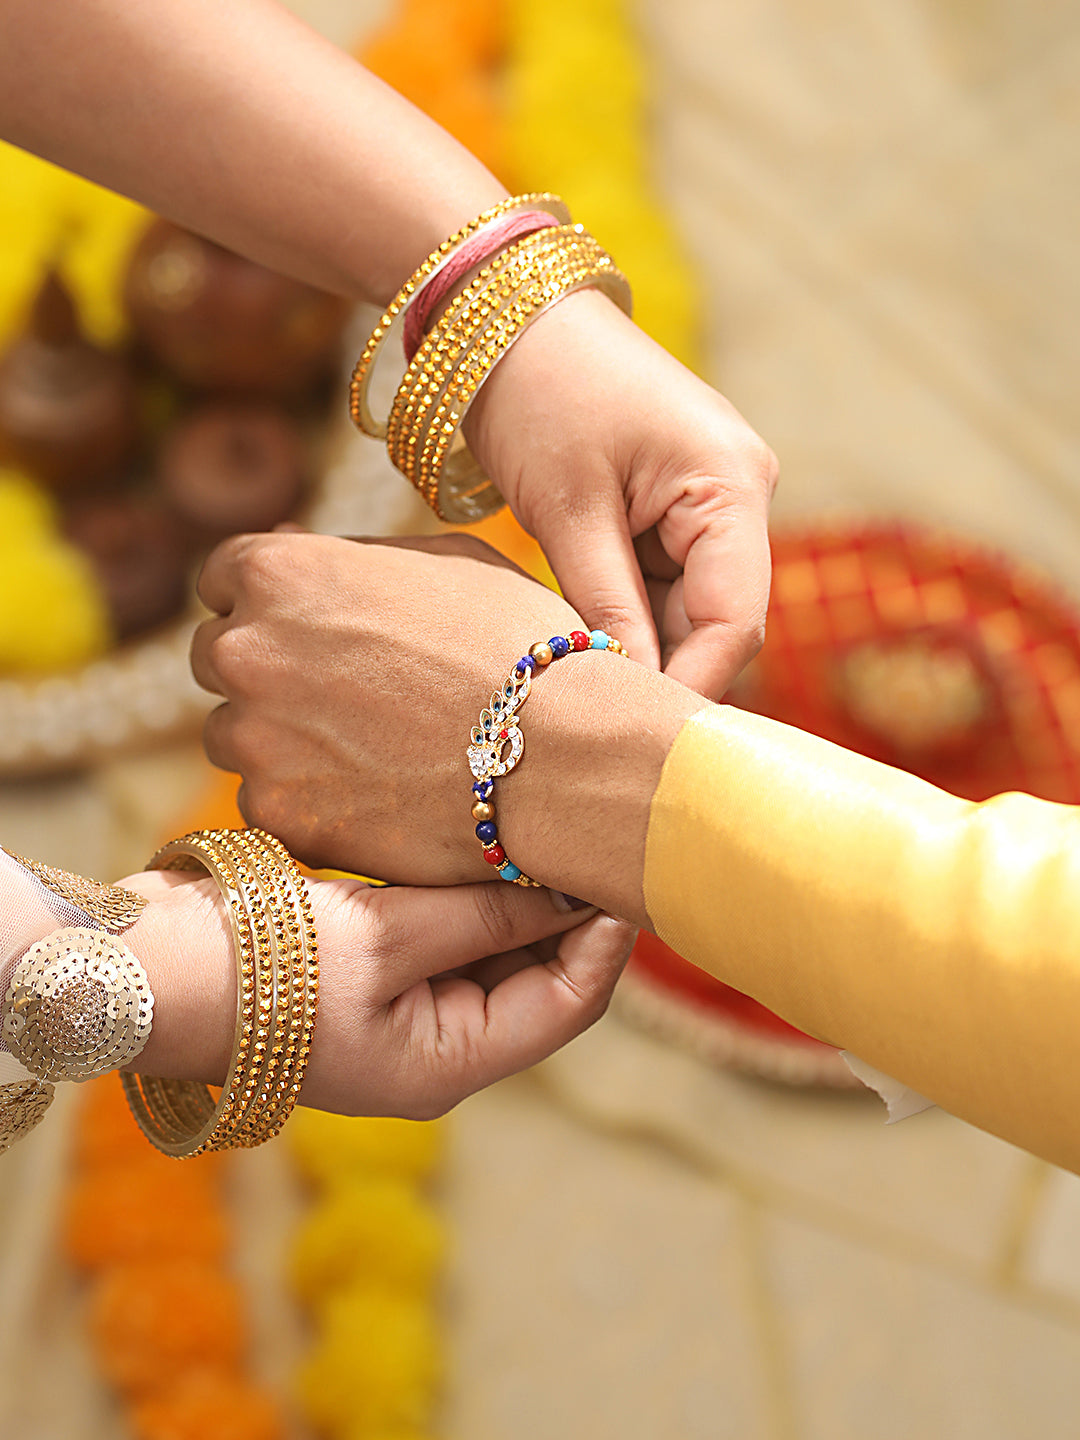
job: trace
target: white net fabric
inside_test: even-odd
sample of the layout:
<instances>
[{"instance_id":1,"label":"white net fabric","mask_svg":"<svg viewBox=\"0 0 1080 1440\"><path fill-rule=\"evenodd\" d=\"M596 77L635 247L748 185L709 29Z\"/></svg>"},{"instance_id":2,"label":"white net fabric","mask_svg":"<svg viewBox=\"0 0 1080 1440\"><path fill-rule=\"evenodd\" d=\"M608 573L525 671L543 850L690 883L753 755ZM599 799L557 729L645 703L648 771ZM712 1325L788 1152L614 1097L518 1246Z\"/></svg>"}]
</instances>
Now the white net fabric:
<instances>
[{"instance_id":1,"label":"white net fabric","mask_svg":"<svg viewBox=\"0 0 1080 1440\"><path fill-rule=\"evenodd\" d=\"M0 1000L6 994L15 963L32 944L57 929L76 927L100 928L97 922L82 909L49 889L4 850L0 848ZM32 1079L30 1073L9 1052L0 1037L0 1084Z\"/></svg>"}]
</instances>

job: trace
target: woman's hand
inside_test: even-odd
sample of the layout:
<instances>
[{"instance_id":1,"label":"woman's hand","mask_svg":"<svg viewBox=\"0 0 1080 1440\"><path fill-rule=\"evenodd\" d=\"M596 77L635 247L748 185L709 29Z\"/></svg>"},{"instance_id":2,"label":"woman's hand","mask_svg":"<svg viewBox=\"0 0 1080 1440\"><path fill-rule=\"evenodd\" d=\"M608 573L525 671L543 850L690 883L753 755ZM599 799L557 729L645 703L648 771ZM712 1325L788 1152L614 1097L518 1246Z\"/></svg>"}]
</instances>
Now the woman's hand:
<instances>
[{"instance_id":1,"label":"woman's hand","mask_svg":"<svg viewBox=\"0 0 1080 1440\"><path fill-rule=\"evenodd\" d=\"M771 575L766 516L777 478L776 458L729 403L658 346L597 291L570 295L530 327L484 383L465 423L470 445L521 523L539 540L567 599L592 627L615 633L642 664L663 665L669 676L717 700L762 644Z\"/></svg>"},{"instance_id":2,"label":"woman's hand","mask_svg":"<svg viewBox=\"0 0 1080 1440\"><path fill-rule=\"evenodd\" d=\"M320 954L319 1018L301 1099L304 1104L344 1113L428 1119L444 1113L474 1091L543 1059L596 1021L605 1009L633 941L633 928L606 916L557 909L549 892L485 884L437 890L399 888L371 889L356 881L340 880L310 883ZM133 1068L143 1073L222 1084L228 1065L235 1023L236 973L227 920L213 880L149 871L122 881L152 901L125 939L144 962L155 994L154 1026L150 1041Z\"/></svg>"},{"instance_id":3,"label":"woman's hand","mask_svg":"<svg viewBox=\"0 0 1080 1440\"><path fill-rule=\"evenodd\" d=\"M191 656L197 680L227 700L208 719L204 738L212 762L243 775L240 806L249 822L270 830L307 863L412 884L452 884L492 877L476 836L466 750L480 711L532 643L582 627L566 602L466 535L402 543L360 542L307 534L241 536L220 545L205 564L199 593L220 616L200 625ZM678 684L608 652L586 651L553 663L536 681L521 717L526 751L519 767L498 784L498 833L510 858L532 877L642 923L641 881L649 804L667 751L687 715L706 703Z\"/></svg>"}]
</instances>

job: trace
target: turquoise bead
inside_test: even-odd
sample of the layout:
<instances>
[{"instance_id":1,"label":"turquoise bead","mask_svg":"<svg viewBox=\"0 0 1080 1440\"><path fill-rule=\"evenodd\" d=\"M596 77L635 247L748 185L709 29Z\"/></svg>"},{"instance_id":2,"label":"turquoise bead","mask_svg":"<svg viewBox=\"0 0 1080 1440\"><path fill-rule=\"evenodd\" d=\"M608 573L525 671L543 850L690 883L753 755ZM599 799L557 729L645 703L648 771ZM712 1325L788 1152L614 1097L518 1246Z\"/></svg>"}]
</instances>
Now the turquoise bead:
<instances>
[{"instance_id":1,"label":"turquoise bead","mask_svg":"<svg viewBox=\"0 0 1080 1440\"><path fill-rule=\"evenodd\" d=\"M503 880L509 881L513 881L520 877L522 872L513 863L508 863L497 872Z\"/></svg>"},{"instance_id":2,"label":"turquoise bead","mask_svg":"<svg viewBox=\"0 0 1080 1440\"><path fill-rule=\"evenodd\" d=\"M590 634L590 648L601 650L605 650L609 644L610 638L606 633L601 630L593 630Z\"/></svg>"}]
</instances>

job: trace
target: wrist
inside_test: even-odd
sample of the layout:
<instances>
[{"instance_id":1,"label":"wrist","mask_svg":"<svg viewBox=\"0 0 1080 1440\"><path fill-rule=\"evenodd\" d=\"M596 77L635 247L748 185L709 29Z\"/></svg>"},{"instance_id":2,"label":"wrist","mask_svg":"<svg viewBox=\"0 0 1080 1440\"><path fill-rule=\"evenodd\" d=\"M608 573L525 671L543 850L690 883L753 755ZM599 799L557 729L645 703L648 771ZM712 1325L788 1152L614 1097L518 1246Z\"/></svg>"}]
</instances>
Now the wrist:
<instances>
[{"instance_id":1,"label":"wrist","mask_svg":"<svg viewBox=\"0 0 1080 1440\"><path fill-rule=\"evenodd\" d=\"M164 872L140 872L117 883L146 897L150 901L137 922L122 937L143 963L155 998L153 1028L145 1048L129 1068L143 1074L220 1084L224 1081L232 1044L236 1014L236 967L229 924L219 890L211 879Z\"/></svg>"},{"instance_id":2,"label":"wrist","mask_svg":"<svg viewBox=\"0 0 1080 1440\"><path fill-rule=\"evenodd\" d=\"M641 925L648 925L643 890L645 848L650 806L667 754L687 718L707 702L678 683L609 652L588 651L551 666L536 679L522 717L526 748L521 765L499 786L499 834L509 857L527 874L554 889L579 897Z\"/></svg>"}]
</instances>

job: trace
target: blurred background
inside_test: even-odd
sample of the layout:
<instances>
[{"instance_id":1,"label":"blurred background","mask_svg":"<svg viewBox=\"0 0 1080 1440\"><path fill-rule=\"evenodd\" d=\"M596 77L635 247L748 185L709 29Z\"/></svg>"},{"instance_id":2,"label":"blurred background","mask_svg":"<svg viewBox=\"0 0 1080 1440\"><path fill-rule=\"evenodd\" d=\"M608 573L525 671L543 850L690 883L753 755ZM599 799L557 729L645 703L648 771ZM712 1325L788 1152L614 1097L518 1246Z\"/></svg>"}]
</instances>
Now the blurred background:
<instances>
[{"instance_id":1,"label":"blurred background","mask_svg":"<svg viewBox=\"0 0 1080 1440\"><path fill-rule=\"evenodd\" d=\"M1075 1436L1080 1390L1080 1181L935 1110L886 1129L878 1100L852 1087L839 1059L652 946L642 949L609 1017L560 1055L426 1127L299 1115L278 1144L214 1164L160 1165L126 1120L114 1081L65 1088L44 1125L0 1163L0 1436L5 1440L597 1440L905 1440ZM725 392L781 456L769 642L733 698L976 796L1015 787L1080 804L1080 443L1077 234L1080 230L1080 12L1061 0L294 0L291 7L424 106L516 189L556 189L629 273L642 325ZM429 518L377 446L348 432L344 379L372 318L267 273L8 149L0 168L0 836L15 851L103 879L136 870L169 834L230 819L235 785L201 758L198 729L209 704L186 676L193 572L215 538L292 517L340 534L429 530ZM503 516L481 532L543 576L542 556Z\"/></svg>"}]
</instances>

